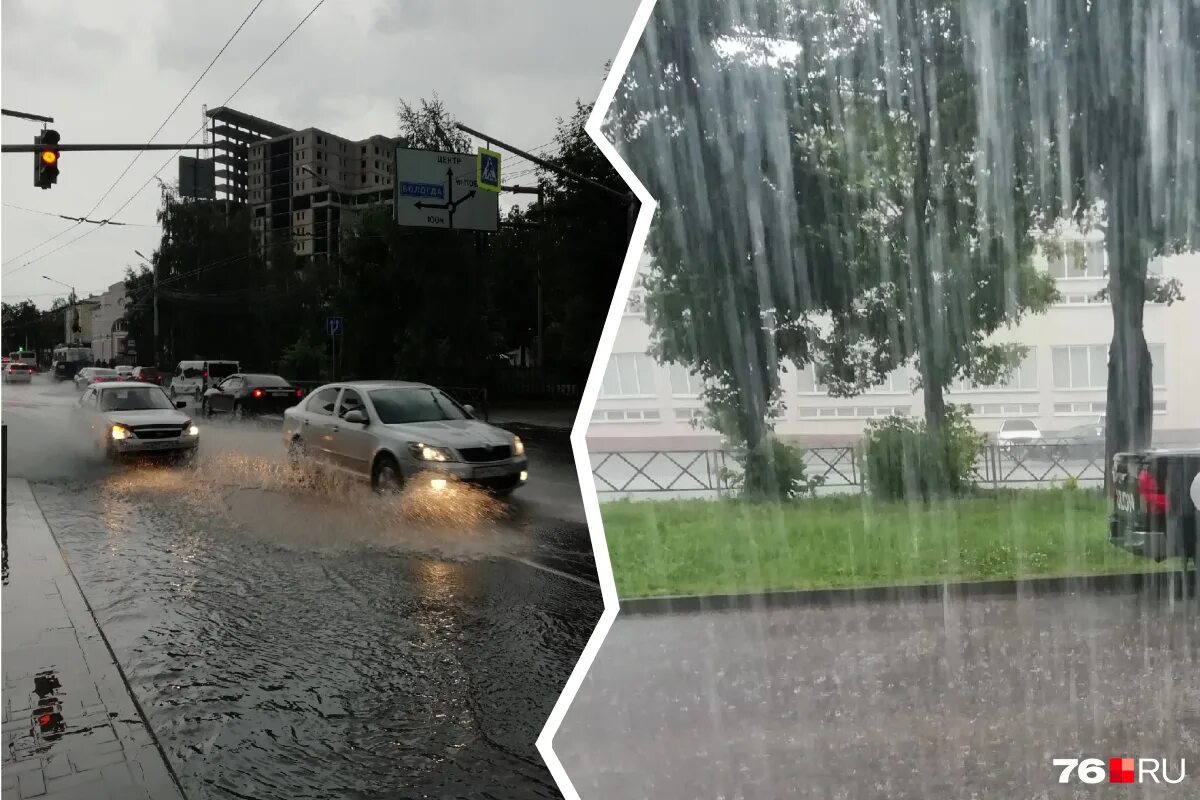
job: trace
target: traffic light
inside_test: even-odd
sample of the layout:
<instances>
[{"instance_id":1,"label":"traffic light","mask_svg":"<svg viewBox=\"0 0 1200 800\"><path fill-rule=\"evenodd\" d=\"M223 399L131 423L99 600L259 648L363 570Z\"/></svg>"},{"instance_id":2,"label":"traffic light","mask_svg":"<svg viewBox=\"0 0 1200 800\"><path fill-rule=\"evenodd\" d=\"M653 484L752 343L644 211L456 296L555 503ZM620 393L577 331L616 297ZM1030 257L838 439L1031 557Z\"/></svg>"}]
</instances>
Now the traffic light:
<instances>
[{"instance_id":1,"label":"traffic light","mask_svg":"<svg viewBox=\"0 0 1200 800\"><path fill-rule=\"evenodd\" d=\"M45 129L35 139L35 145L39 146L35 154L35 185L43 189L48 189L53 185L57 183L59 171L59 154L58 145L61 137L57 131L50 129Z\"/></svg>"}]
</instances>

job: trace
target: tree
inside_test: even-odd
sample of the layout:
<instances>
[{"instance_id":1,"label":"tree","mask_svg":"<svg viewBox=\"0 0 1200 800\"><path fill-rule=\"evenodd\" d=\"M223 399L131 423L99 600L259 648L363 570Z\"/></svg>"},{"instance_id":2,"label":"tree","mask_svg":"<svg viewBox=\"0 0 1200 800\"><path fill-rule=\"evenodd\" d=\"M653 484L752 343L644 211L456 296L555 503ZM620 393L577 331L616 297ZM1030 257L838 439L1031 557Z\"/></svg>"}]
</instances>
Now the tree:
<instances>
[{"instance_id":1,"label":"tree","mask_svg":"<svg viewBox=\"0 0 1200 800\"><path fill-rule=\"evenodd\" d=\"M859 392L908 359L916 361L925 393L927 425L936 435L947 413L942 390L959 376L990 383L1013 366L1021 351L987 343L988 335L1051 302L1054 283L1031 268L1030 208L1015 183L1004 197L977 202L977 96L960 30L946 3L902 4L761 4L744 16L716 3L659 5L623 86L610 129L627 158L660 202L659 221L650 241L657 265L648 282L647 306L659 358L689 364L707 380L705 395L720 429L762 456L755 480L772 481L770 420L780 406L779 373L788 363L803 366L820 356L838 393ZM795 55L779 57L779 44L793 44Z\"/></svg>"},{"instance_id":2,"label":"tree","mask_svg":"<svg viewBox=\"0 0 1200 800\"><path fill-rule=\"evenodd\" d=\"M449 112L435 91L431 99L422 98L416 107L401 98L397 112L397 118L400 135L410 148L436 150L464 153L470 151L471 138L455 127L456 120Z\"/></svg>"},{"instance_id":3,"label":"tree","mask_svg":"<svg viewBox=\"0 0 1200 800\"><path fill-rule=\"evenodd\" d=\"M1019 110L1031 121L1024 134L1040 152L1030 172L1037 202L1054 215L1073 218L1084 224L1097 203L1102 204L1108 267L1107 296L1111 304L1114 326L1109 351L1106 410L1106 477L1115 452L1148 446L1152 438L1153 412L1152 365L1142 326L1145 302L1179 300L1178 287L1147 276L1151 259L1200 247L1200 94L1195 90L1200 73L1200 7L1186 0L1150 0L1144 3L1098 3L1085 0L1013 0L972 15L972 37L978 40L998 34L1005 46L987 55L986 66L1000 76L1021 103Z\"/></svg>"}]
</instances>

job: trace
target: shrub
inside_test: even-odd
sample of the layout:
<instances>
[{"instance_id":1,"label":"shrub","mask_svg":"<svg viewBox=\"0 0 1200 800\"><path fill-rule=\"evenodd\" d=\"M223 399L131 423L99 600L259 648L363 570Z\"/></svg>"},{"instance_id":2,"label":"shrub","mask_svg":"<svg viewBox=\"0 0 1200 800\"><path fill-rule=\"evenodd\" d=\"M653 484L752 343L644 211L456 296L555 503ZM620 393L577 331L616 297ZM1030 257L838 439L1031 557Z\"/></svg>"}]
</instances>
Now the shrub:
<instances>
[{"instance_id":1,"label":"shrub","mask_svg":"<svg viewBox=\"0 0 1200 800\"><path fill-rule=\"evenodd\" d=\"M986 443L986 438L975 431L968 418L970 409L948 406L944 423L940 431L930 431L923 420L894 416L868 423L862 453L863 464L867 486L872 495L882 500L917 499L927 502L931 497L962 494L972 487L971 473L975 462Z\"/></svg>"},{"instance_id":2,"label":"shrub","mask_svg":"<svg viewBox=\"0 0 1200 800\"><path fill-rule=\"evenodd\" d=\"M770 451L764 447L762 452L755 452L744 448L734 452L734 457L741 470L724 469L722 476L729 486L741 496L756 499L791 499L812 494L823 481L821 477L807 478L801 449L789 445L772 436L768 439Z\"/></svg>"}]
</instances>

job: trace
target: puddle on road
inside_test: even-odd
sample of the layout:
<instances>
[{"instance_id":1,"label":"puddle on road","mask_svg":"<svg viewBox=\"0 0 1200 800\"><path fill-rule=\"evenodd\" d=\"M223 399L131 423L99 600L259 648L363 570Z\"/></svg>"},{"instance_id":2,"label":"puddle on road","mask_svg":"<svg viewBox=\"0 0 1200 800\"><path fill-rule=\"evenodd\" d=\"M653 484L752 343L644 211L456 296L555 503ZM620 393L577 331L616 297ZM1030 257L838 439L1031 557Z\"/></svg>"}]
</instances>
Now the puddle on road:
<instances>
[{"instance_id":1,"label":"puddle on road","mask_svg":"<svg viewBox=\"0 0 1200 800\"><path fill-rule=\"evenodd\" d=\"M193 465L185 468L149 463L114 467L100 484L105 508L137 501L138 495L173 495L200 518L223 515L243 533L283 548L337 552L365 547L425 554L449 558L477 558L508 554L524 548L525 538L508 526L511 510L506 503L473 487L452 484L441 490L413 485L397 496L378 496L361 482L333 472L297 469L283 460L236 452L201 453Z\"/></svg>"}]
</instances>

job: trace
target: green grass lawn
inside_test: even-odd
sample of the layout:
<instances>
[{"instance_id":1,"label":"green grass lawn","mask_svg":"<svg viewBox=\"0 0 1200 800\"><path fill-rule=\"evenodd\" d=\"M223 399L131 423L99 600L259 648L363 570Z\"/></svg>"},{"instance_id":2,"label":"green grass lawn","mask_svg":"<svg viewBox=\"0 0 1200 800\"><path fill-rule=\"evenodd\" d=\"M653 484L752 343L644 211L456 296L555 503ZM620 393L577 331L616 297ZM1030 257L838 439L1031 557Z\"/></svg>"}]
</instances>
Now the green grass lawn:
<instances>
[{"instance_id":1,"label":"green grass lawn","mask_svg":"<svg viewBox=\"0 0 1200 800\"><path fill-rule=\"evenodd\" d=\"M930 506L875 502L864 496L834 496L778 504L720 501L611 502L601 508L619 596L626 598L666 595L741 593L781 590L1096 574L1154 568L1154 563L1127 554L1108 544L1106 499L1097 491L1060 489L992 493Z\"/></svg>"}]
</instances>

